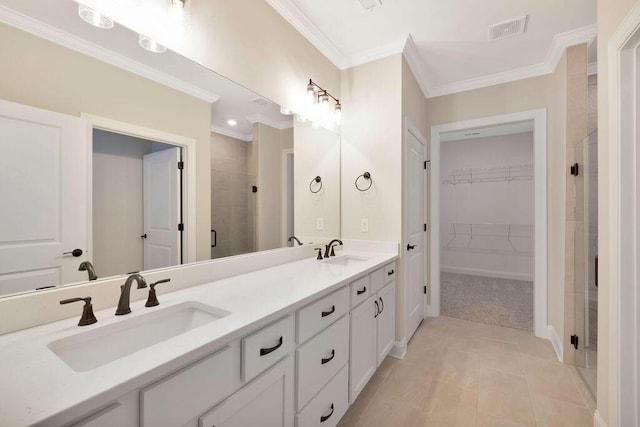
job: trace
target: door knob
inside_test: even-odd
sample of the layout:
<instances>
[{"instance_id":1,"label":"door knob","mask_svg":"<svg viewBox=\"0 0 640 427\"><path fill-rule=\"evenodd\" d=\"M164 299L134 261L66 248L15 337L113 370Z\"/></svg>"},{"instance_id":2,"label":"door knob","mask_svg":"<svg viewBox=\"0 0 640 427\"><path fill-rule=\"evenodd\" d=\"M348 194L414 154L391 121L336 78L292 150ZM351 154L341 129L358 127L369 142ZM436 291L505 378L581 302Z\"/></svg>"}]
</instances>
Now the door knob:
<instances>
[{"instance_id":1,"label":"door knob","mask_svg":"<svg viewBox=\"0 0 640 427\"><path fill-rule=\"evenodd\" d=\"M146 233L142 235L139 237L142 239L147 239L147 235Z\"/></svg>"},{"instance_id":2,"label":"door knob","mask_svg":"<svg viewBox=\"0 0 640 427\"><path fill-rule=\"evenodd\" d=\"M70 254L75 257L79 257L82 256L83 252L81 249L75 249L72 251L63 253L63 255L67 255Z\"/></svg>"},{"instance_id":3,"label":"door knob","mask_svg":"<svg viewBox=\"0 0 640 427\"><path fill-rule=\"evenodd\" d=\"M416 245L413 245L407 244L407 251L409 251L415 249Z\"/></svg>"}]
</instances>

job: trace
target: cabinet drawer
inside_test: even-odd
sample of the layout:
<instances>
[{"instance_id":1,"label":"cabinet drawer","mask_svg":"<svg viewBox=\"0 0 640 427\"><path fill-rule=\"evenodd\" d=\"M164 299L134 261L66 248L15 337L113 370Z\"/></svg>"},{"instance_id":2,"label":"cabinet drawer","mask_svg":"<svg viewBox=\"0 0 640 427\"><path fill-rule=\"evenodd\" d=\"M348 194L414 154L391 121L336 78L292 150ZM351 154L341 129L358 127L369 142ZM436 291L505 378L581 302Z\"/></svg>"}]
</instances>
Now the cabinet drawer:
<instances>
[{"instance_id":1,"label":"cabinet drawer","mask_svg":"<svg viewBox=\"0 0 640 427\"><path fill-rule=\"evenodd\" d=\"M371 295L371 291L369 281L369 276L365 276L355 281L350 284L351 294L351 308L355 307L367 299Z\"/></svg>"},{"instance_id":2,"label":"cabinet drawer","mask_svg":"<svg viewBox=\"0 0 640 427\"><path fill-rule=\"evenodd\" d=\"M73 424L73 427L105 427L120 426L124 425L124 409L122 405L116 402L108 407L92 415L80 422Z\"/></svg>"},{"instance_id":3,"label":"cabinet drawer","mask_svg":"<svg viewBox=\"0 0 640 427\"><path fill-rule=\"evenodd\" d=\"M381 268L376 270L369 274L369 280L371 288L371 294L374 294L381 290L384 284L384 270L385 269Z\"/></svg>"},{"instance_id":4,"label":"cabinet drawer","mask_svg":"<svg viewBox=\"0 0 640 427\"><path fill-rule=\"evenodd\" d=\"M313 426L324 427L332 427L336 426L345 413L348 407L348 366L344 366L340 371L300 413L296 415L296 423L297 427L309 427Z\"/></svg>"},{"instance_id":5,"label":"cabinet drawer","mask_svg":"<svg viewBox=\"0 0 640 427\"><path fill-rule=\"evenodd\" d=\"M287 355L294 347L294 319L292 315L287 317L260 330L242 339L242 367L241 372L243 381L249 381Z\"/></svg>"},{"instance_id":6,"label":"cabinet drawer","mask_svg":"<svg viewBox=\"0 0 640 427\"><path fill-rule=\"evenodd\" d=\"M303 308L297 312L297 342L300 344L312 337L338 319L349 311L349 287L346 286L341 289Z\"/></svg>"},{"instance_id":7,"label":"cabinet drawer","mask_svg":"<svg viewBox=\"0 0 640 427\"><path fill-rule=\"evenodd\" d=\"M387 264L384 268L384 284L387 284L395 280L396 272L396 264L394 261L393 263Z\"/></svg>"},{"instance_id":8,"label":"cabinet drawer","mask_svg":"<svg viewBox=\"0 0 640 427\"><path fill-rule=\"evenodd\" d=\"M304 407L311 399L349 360L349 315L345 315L338 321L304 345L296 351L297 369L297 406L298 410Z\"/></svg>"},{"instance_id":9,"label":"cabinet drawer","mask_svg":"<svg viewBox=\"0 0 640 427\"><path fill-rule=\"evenodd\" d=\"M240 358L238 342L216 353L157 383L142 390L140 395L141 409L141 426L146 427L172 427L183 425L232 393L240 386L239 370Z\"/></svg>"}]
</instances>

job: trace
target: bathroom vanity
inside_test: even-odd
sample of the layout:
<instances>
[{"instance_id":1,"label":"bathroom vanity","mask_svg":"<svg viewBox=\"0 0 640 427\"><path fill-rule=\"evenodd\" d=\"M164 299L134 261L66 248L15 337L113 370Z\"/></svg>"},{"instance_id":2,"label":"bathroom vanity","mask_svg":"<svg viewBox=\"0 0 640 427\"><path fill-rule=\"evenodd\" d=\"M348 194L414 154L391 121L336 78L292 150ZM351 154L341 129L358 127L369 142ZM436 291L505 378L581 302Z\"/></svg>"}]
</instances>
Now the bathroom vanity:
<instances>
[{"instance_id":1,"label":"bathroom vanity","mask_svg":"<svg viewBox=\"0 0 640 427\"><path fill-rule=\"evenodd\" d=\"M96 312L98 323L83 327L76 326L78 318L72 318L0 336L0 363L7 368L0 372L0 387L7 392L0 401L0 425L168 427L183 426L203 427L242 426L335 426L395 344L395 285L397 245L393 251L339 251L337 256L320 261L310 257L160 295L160 306L147 308L142 299L131 304L132 314L114 317L112 308Z\"/></svg>"}]
</instances>

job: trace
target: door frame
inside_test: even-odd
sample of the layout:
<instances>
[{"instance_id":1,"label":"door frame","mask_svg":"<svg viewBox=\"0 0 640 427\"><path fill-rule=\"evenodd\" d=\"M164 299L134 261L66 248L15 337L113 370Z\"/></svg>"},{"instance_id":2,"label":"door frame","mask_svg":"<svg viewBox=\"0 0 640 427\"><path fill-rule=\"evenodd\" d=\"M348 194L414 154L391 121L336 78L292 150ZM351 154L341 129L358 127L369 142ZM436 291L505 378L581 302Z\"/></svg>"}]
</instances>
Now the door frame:
<instances>
[{"instance_id":1,"label":"door frame","mask_svg":"<svg viewBox=\"0 0 640 427\"><path fill-rule=\"evenodd\" d=\"M402 255L404 246L408 241L407 225L409 222L409 216L406 203L408 196L408 151L408 138L410 133L414 137L421 143L423 152L422 159L426 161L427 145L427 139L417 127L412 123L408 117L405 117L403 148L403 152L402 201L403 199L402 214L402 243L400 247L400 252ZM402 266L404 301L404 339L402 344L404 347L403 351L406 351L406 345L411 338L408 332L409 322L409 303L410 293L407 288L408 278L408 256L401 256ZM428 252L427 241L427 233L423 233L422 244L424 254L423 285L427 282L427 257ZM425 181L423 195L423 209L426 204L426 172L424 176ZM423 220L426 223L427 210L423 210ZM422 317L426 317L425 313Z\"/></svg>"},{"instance_id":2,"label":"door frame","mask_svg":"<svg viewBox=\"0 0 640 427\"><path fill-rule=\"evenodd\" d=\"M608 142L608 174L599 174L599 185L608 190L608 222L600 216L600 229L608 231L609 254L604 266L609 268L607 282L609 303L608 308L609 366L600 366L606 358L599 358L598 371L607 372L609 381L609 425L636 425L640 420L640 393L638 389L640 346L638 335L640 331L640 319L637 314L640 307L638 281L640 277L640 249L637 242L640 231L638 216L640 209L640 166L639 151L636 147L640 130L638 111L640 76L637 65L640 61L640 2L638 2L626 16L608 43L608 64L609 74L606 83L609 91ZM605 247L605 237L600 234L600 248ZM596 419L603 420L597 410ZM606 151L607 143L599 147Z\"/></svg>"},{"instance_id":3,"label":"door frame","mask_svg":"<svg viewBox=\"0 0 640 427\"><path fill-rule=\"evenodd\" d=\"M196 166L196 140L191 138L103 117L85 113L81 113L81 118L86 121L87 139L89 146L87 163L89 180L88 189L88 246L93 254L93 214L92 210L93 190L93 149L93 130L97 129L177 146L182 148L185 167L185 174L182 191L183 199L183 218L186 218L185 231L183 235L183 263L196 262Z\"/></svg>"},{"instance_id":4,"label":"door frame","mask_svg":"<svg viewBox=\"0 0 640 427\"><path fill-rule=\"evenodd\" d=\"M281 222L281 239L283 248L288 246L288 238L291 237L287 235L287 198L288 190L286 185L288 176L287 172L288 156L290 155L294 155L294 149L292 148L281 149ZM294 161L295 163L295 156Z\"/></svg>"},{"instance_id":5,"label":"door frame","mask_svg":"<svg viewBox=\"0 0 640 427\"><path fill-rule=\"evenodd\" d=\"M547 311L547 112L546 108L532 110L431 126L431 144L430 149L431 169L430 190L430 270L430 303L427 307L428 316L435 317L440 315L440 208L439 201L440 189L441 133L532 120L534 124L534 202L535 206L534 239L534 332L537 337L548 338Z\"/></svg>"}]
</instances>

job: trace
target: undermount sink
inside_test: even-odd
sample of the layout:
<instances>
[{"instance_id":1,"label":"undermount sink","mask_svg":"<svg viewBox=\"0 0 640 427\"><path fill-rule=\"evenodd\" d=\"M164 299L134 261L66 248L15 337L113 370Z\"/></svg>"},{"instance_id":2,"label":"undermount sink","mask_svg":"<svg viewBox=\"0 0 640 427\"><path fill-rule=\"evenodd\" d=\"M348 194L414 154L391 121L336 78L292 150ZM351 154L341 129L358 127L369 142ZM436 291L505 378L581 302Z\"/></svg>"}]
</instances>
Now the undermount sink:
<instances>
[{"instance_id":1,"label":"undermount sink","mask_svg":"<svg viewBox=\"0 0 640 427\"><path fill-rule=\"evenodd\" d=\"M51 342L47 347L76 372L83 372L91 370L186 332L217 320L230 314L230 312L193 301L190 301L161 309L102 327L99 327Z\"/></svg>"},{"instance_id":2,"label":"undermount sink","mask_svg":"<svg viewBox=\"0 0 640 427\"><path fill-rule=\"evenodd\" d=\"M323 261L328 264L340 265L347 266L361 263L370 259L368 258L348 255L341 255L343 256L338 256L334 258L330 258Z\"/></svg>"}]
</instances>

